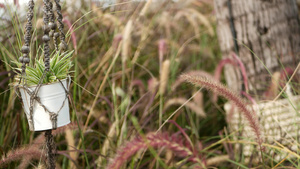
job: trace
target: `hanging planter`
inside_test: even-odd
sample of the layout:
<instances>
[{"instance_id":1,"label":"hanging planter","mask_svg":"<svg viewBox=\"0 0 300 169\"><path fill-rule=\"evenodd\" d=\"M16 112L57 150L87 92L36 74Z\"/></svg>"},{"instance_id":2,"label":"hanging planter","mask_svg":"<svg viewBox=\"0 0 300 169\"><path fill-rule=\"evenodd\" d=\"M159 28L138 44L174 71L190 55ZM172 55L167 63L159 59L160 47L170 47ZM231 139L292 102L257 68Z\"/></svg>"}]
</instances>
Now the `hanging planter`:
<instances>
[{"instance_id":1,"label":"hanging planter","mask_svg":"<svg viewBox=\"0 0 300 169\"><path fill-rule=\"evenodd\" d=\"M15 62L16 66L15 71L18 74L13 85L16 87L18 93L21 98L23 106L29 125L31 131L45 131L48 167L50 169L55 169L54 141L52 133L52 129L66 125L70 123L69 106L69 92L68 92L71 80L69 75L72 65L71 58L74 51L66 52L67 46L65 39L63 20L63 16L61 12L60 0L44 0L43 11L43 22L44 22L42 39L43 43L37 47L37 52L30 52L31 50L30 44L32 36L32 21L34 14L34 0L29 0L28 4L29 10L27 14L27 22L25 28L24 44L21 49L22 56L19 58L19 62ZM39 56L38 55L40 49L42 48L43 54ZM55 4L56 14L53 11L53 3ZM37 53L35 57L31 56L36 53Z\"/></svg>"},{"instance_id":2,"label":"hanging planter","mask_svg":"<svg viewBox=\"0 0 300 169\"><path fill-rule=\"evenodd\" d=\"M62 20L61 7L58 1L54 1L56 8L57 17L56 18L52 8L53 6L51 0L44 0L44 14L43 19L44 23L43 30L44 33L42 37L43 45L39 47L37 52L30 52L31 48L30 46L32 31L31 33L34 4L33 0L29 0L29 10L27 14L27 23L25 29L24 44L21 49L23 55L19 58L19 62L14 62L17 66L15 69L18 74L14 84L17 88L17 91L22 101L24 110L29 123L30 131L48 131L66 125L70 122L69 107L68 92L70 84L70 79L69 75L72 65L71 58L74 51L66 52L67 46L65 39L65 35L63 31L64 26ZM40 50L42 48L43 54L38 55ZM37 53L35 57L31 57L33 53ZM50 50L53 44L54 50Z\"/></svg>"},{"instance_id":3,"label":"hanging planter","mask_svg":"<svg viewBox=\"0 0 300 169\"><path fill-rule=\"evenodd\" d=\"M50 68L51 72L45 73L45 68L44 64L43 59L36 59L34 65L28 65L25 70L26 76L18 75L16 81L20 83L23 77L25 81L23 85L19 84L18 85L23 105L24 110L29 123L30 130L35 131L40 131L54 129L66 125L70 123L69 106L68 98L67 96L70 84L70 77L68 77L69 70L72 66L71 61L71 56L73 52L70 52L61 54L58 53L53 56L50 61ZM19 68L16 68L20 73L21 71L22 64L16 63ZM35 92L35 99L32 97ZM32 111L30 111L30 107L32 107Z\"/></svg>"},{"instance_id":4,"label":"hanging planter","mask_svg":"<svg viewBox=\"0 0 300 169\"><path fill-rule=\"evenodd\" d=\"M30 114L30 93L34 92L36 86L29 87L27 91L23 88L20 88L21 98L22 96L23 107L30 125L30 129L36 131L40 131L54 129L66 125L70 123L69 106L68 98L67 98L65 89L68 90L70 83L66 81L70 81L69 79L65 79L58 82L41 86L37 95L39 98L40 103L36 101L33 106L33 115Z\"/></svg>"}]
</instances>

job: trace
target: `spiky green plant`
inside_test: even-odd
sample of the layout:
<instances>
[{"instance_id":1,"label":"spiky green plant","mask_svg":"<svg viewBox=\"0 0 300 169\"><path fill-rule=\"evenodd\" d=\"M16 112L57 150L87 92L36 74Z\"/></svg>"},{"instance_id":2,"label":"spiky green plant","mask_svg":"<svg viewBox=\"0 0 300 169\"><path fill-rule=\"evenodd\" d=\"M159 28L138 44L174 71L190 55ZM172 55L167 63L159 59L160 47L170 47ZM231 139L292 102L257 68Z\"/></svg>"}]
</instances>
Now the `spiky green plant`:
<instances>
[{"instance_id":1,"label":"spiky green plant","mask_svg":"<svg viewBox=\"0 0 300 169\"><path fill-rule=\"evenodd\" d=\"M67 52L61 53L55 52L52 57L50 61L50 71L46 73L46 74L42 82L42 84L46 84L51 83L67 78L67 77L70 72L71 67L73 66L71 58L72 58L73 51L69 51L71 52ZM42 77L45 70L45 67L44 62L42 57L37 57L34 63L27 66L26 67L26 71L25 69L26 75L22 77L26 80L28 86L30 86L37 85ZM22 72L21 65L22 67L22 63L18 62L13 62L15 63L17 67L15 69L18 74L16 77L16 82L19 82L22 75L19 73Z\"/></svg>"}]
</instances>

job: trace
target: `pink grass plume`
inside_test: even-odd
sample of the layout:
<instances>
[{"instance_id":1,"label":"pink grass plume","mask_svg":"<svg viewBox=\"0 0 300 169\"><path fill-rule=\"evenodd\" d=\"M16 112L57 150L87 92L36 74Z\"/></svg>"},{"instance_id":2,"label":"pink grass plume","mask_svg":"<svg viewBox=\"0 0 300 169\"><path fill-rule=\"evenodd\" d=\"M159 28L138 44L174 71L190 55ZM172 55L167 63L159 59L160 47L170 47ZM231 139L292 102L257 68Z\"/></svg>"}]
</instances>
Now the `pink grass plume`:
<instances>
[{"instance_id":1,"label":"pink grass plume","mask_svg":"<svg viewBox=\"0 0 300 169\"><path fill-rule=\"evenodd\" d=\"M0 3L0 8L6 9L6 6L2 3Z\"/></svg>"},{"instance_id":2,"label":"pink grass plume","mask_svg":"<svg viewBox=\"0 0 300 169\"><path fill-rule=\"evenodd\" d=\"M65 17L63 20L63 22L67 24L68 27L71 34L71 38L73 45L73 46L75 50L76 55L77 53L77 44L76 35L72 25L70 21Z\"/></svg>"},{"instance_id":3,"label":"pink grass plume","mask_svg":"<svg viewBox=\"0 0 300 169\"><path fill-rule=\"evenodd\" d=\"M159 60L159 64L160 74L162 70L162 64L164 55L166 52L167 44L165 39L160 39L158 42L158 46Z\"/></svg>"},{"instance_id":4,"label":"pink grass plume","mask_svg":"<svg viewBox=\"0 0 300 169\"><path fill-rule=\"evenodd\" d=\"M236 62L230 58L225 58L221 60L217 66L214 74L214 77L216 81L220 82L221 73L223 69L226 64L230 64L234 66L237 66ZM213 93L213 99L212 97L213 102L216 102L217 100L217 94L215 93Z\"/></svg>"},{"instance_id":5,"label":"pink grass plume","mask_svg":"<svg viewBox=\"0 0 300 169\"><path fill-rule=\"evenodd\" d=\"M156 148L160 148L164 147L170 150L176 155L179 157L186 158L190 161L196 163L197 163L201 162L199 158L195 156L194 157L193 149L184 141L179 137L174 135L170 136L166 133L150 133L143 137L138 137L129 142L119 149L117 153L113 159L110 162L107 168L108 169L118 169L122 167L130 158L140 150L144 150L148 148L149 147Z\"/></svg>"},{"instance_id":6,"label":"pink grass plume","mask_svg":"<svg viewBox=\"0 0 300 169\"><path fill-rule=\"evenodd\" d=\"M246 69L243 63L240 59L236 54L237 53L232 52L232 55L239 65L242 75L245 87L246 92L250 91L249 90L248 83L248 77L246 71Z\"/></svg>"},{"instance_id":7,"label":"pink grass plume","mask_svg":"<svg viewBox=\"0 0 300 169\"><path fill-rule=\"evenodd\" d=\"M291 68L289 67L285 67L287 68L284 68L284 70L281 70L280 75L280 81L281 79L280 83L280 87L284 87L285 84L285 81L288 81L290 76L292 76L294 72L295 71ZM282 82L283 80L284 82Z\"/></svg>"},{"instance_id":8,"label":"pink grass plume","mask_svg":"<svg viewBox=\"0 0 300 169\"><path fill-rule=\"evenodd\" d=\"M116 50L117 49L120 43L123 39L123 35L121 34L116 34L113 39L112 47L113 46Z\"/></svg>"},{"instance_id":9,"label":"pink grass plume","mask_svg":"<svg viewBox=\"0 0 300 169\"><path fill-rule=\"evenodd\" d=\"M180 76L180 77L186 81L191 83L197 86L202 86L207 88L208 89L213 91L227 99L233 102L237 107L243 114L254 132L255 135L258 143L261 146L262 143L261 132L258 119L256 113L247 109L247 105L245 101L234 92L229 89L222 84L212 79L209 79L205 77L197 76L192 76L184 74Z\"/></svg>"},{"instance_id":10,"label":"pink grass plume","mask_svg":"<svg viewBox=\"0 0 300 169\"><path fill-rule=\"evenodd\" d=\"M223 69L226 64L230 64L234 66L239 66L239 67L241 71L246 92L250 91L249 90L248 82L248 78L244 64L242 62L238 56L233 52L232 53L233 59L231 58L225 58L220 61L216 68L214 76L217 81L219 82L220 80L221 73ZM215 92L213 95L213 101L216 102L217 100L217 95Z\"/></svg>"},{"instance_id":11,"label":"pink grass plume","mask_svg":"<svg viewBox=\"0 0 300 169\"><path fill-rule=\"evenodd\" d=\"M18 9L20 7L19 0L14 0L14 4Z\"/></svg>"},{"instance_id":12,"label":"pink grass plume","mask_svg":"<svg viewBox=\"0 0 300 169\"><path fill-rule=\"evenodd\" d=\"M30 156L32 158L37 159L41 159L39 158L44 157L43 153L38 148L34 147L25 147L27 148L16 149L18 150L11 151L4 157L1 159L0 160L0 168L1 168L10 163L21 159L25 157L23 156Z\"/></svg>"}]
</instances>

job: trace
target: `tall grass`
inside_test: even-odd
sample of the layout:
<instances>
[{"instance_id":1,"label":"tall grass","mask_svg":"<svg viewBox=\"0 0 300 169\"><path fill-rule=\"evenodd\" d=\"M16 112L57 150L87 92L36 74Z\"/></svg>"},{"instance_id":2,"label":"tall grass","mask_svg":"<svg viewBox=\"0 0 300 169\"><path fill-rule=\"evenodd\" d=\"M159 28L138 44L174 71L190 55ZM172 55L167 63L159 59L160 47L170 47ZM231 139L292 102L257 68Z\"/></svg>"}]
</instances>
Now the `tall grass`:
<instances>
[{"instance_id":1,"label":"tall grass","mask_svg":"<svg viewBox=\"0 0 300 169\"><path fill-rule=\"evenodd\" d=\"M212 78L221 56L215 31L215 19L213 15L213 7L211 3L197 0L176 3L169 0L158 3L151 1L144 2L120 1L106 9L95 3L84 3L81 8L72 13L67 13L68 6L63 5L66 27L69 49L74 49L73 60L74 64L70 97L73 109L71 115L73 123L69 126L57 129L54 133L57 146L57 167L65 168L179 168L183 166L187 168L206 168L210 167L229 168L248 165L243 159L237 158L238 154L229 148L240 141L231 139L233 134L227 132L224 111L222 107L225 101L220 98L212 102L212 96L209 92L195 89L185 84L179 76L185 71L189 76L202 75ZM22 45L23 29L25 22L25 17L19 18L14 11L10 11L6 8L12 19L0 25L0 60L0 99L1 103L0 134L0 167L11 168L30 168L43 166L44 151L43 134L36 132L29 132L28 125L20 103L13 89L7 85L13 81L14 75L11 70L12 61L16 61L21 54L19 49ZM35 12L34 32L32 40L32 58L34 58L42 37L42 28L38 25L38 21L41 17L41 12L37 6ZM292 158L287 165L271 159L265 161L269 167L273 167L277 165L283 167L289 165L296 166L300 163ZM280 152L286 150L278 145L263 143L263 146L268 146ZM254 117L247 115L255 129L256 122ZM258 144L250 141L244 144ZM220 82L225 79L220 74ZM257 129L257 138L261 139ZM261 166L253 162L253 166ZM220 130L224 135L219 135ZM39 0L37 4L43 4Z\"/></svg>"}]
</instances>

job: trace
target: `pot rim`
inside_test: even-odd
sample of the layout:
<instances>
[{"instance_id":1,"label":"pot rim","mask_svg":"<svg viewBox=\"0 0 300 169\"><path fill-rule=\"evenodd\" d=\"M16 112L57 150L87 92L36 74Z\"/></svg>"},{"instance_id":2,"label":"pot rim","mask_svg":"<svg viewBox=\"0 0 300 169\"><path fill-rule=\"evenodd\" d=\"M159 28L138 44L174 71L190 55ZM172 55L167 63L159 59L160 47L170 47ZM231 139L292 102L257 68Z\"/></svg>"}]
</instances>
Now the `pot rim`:
<instances>
[{"instance_id":1,"label":"pot rim","mask_svg":"<svg viewBox=\"0 0 300 169\"><path fill-rule=\"evenodd\" d=\"M54 82L45 84L43 84L42 82L41 87L43 86L50 85L58 83L60 83L59 80L62 82L68 80L72 81L71 80L71 78L69 75L68 77L60 80L60 79ZM14 85L19 88L24 88L25 86L26 85L22 85L16 84L18 85ZM30 89L38 87L36 86L38 85L34 85L30 86L26 86ZM70 86L70 83L66 84L69 86Z\"/></svg>"}]
</instances>

